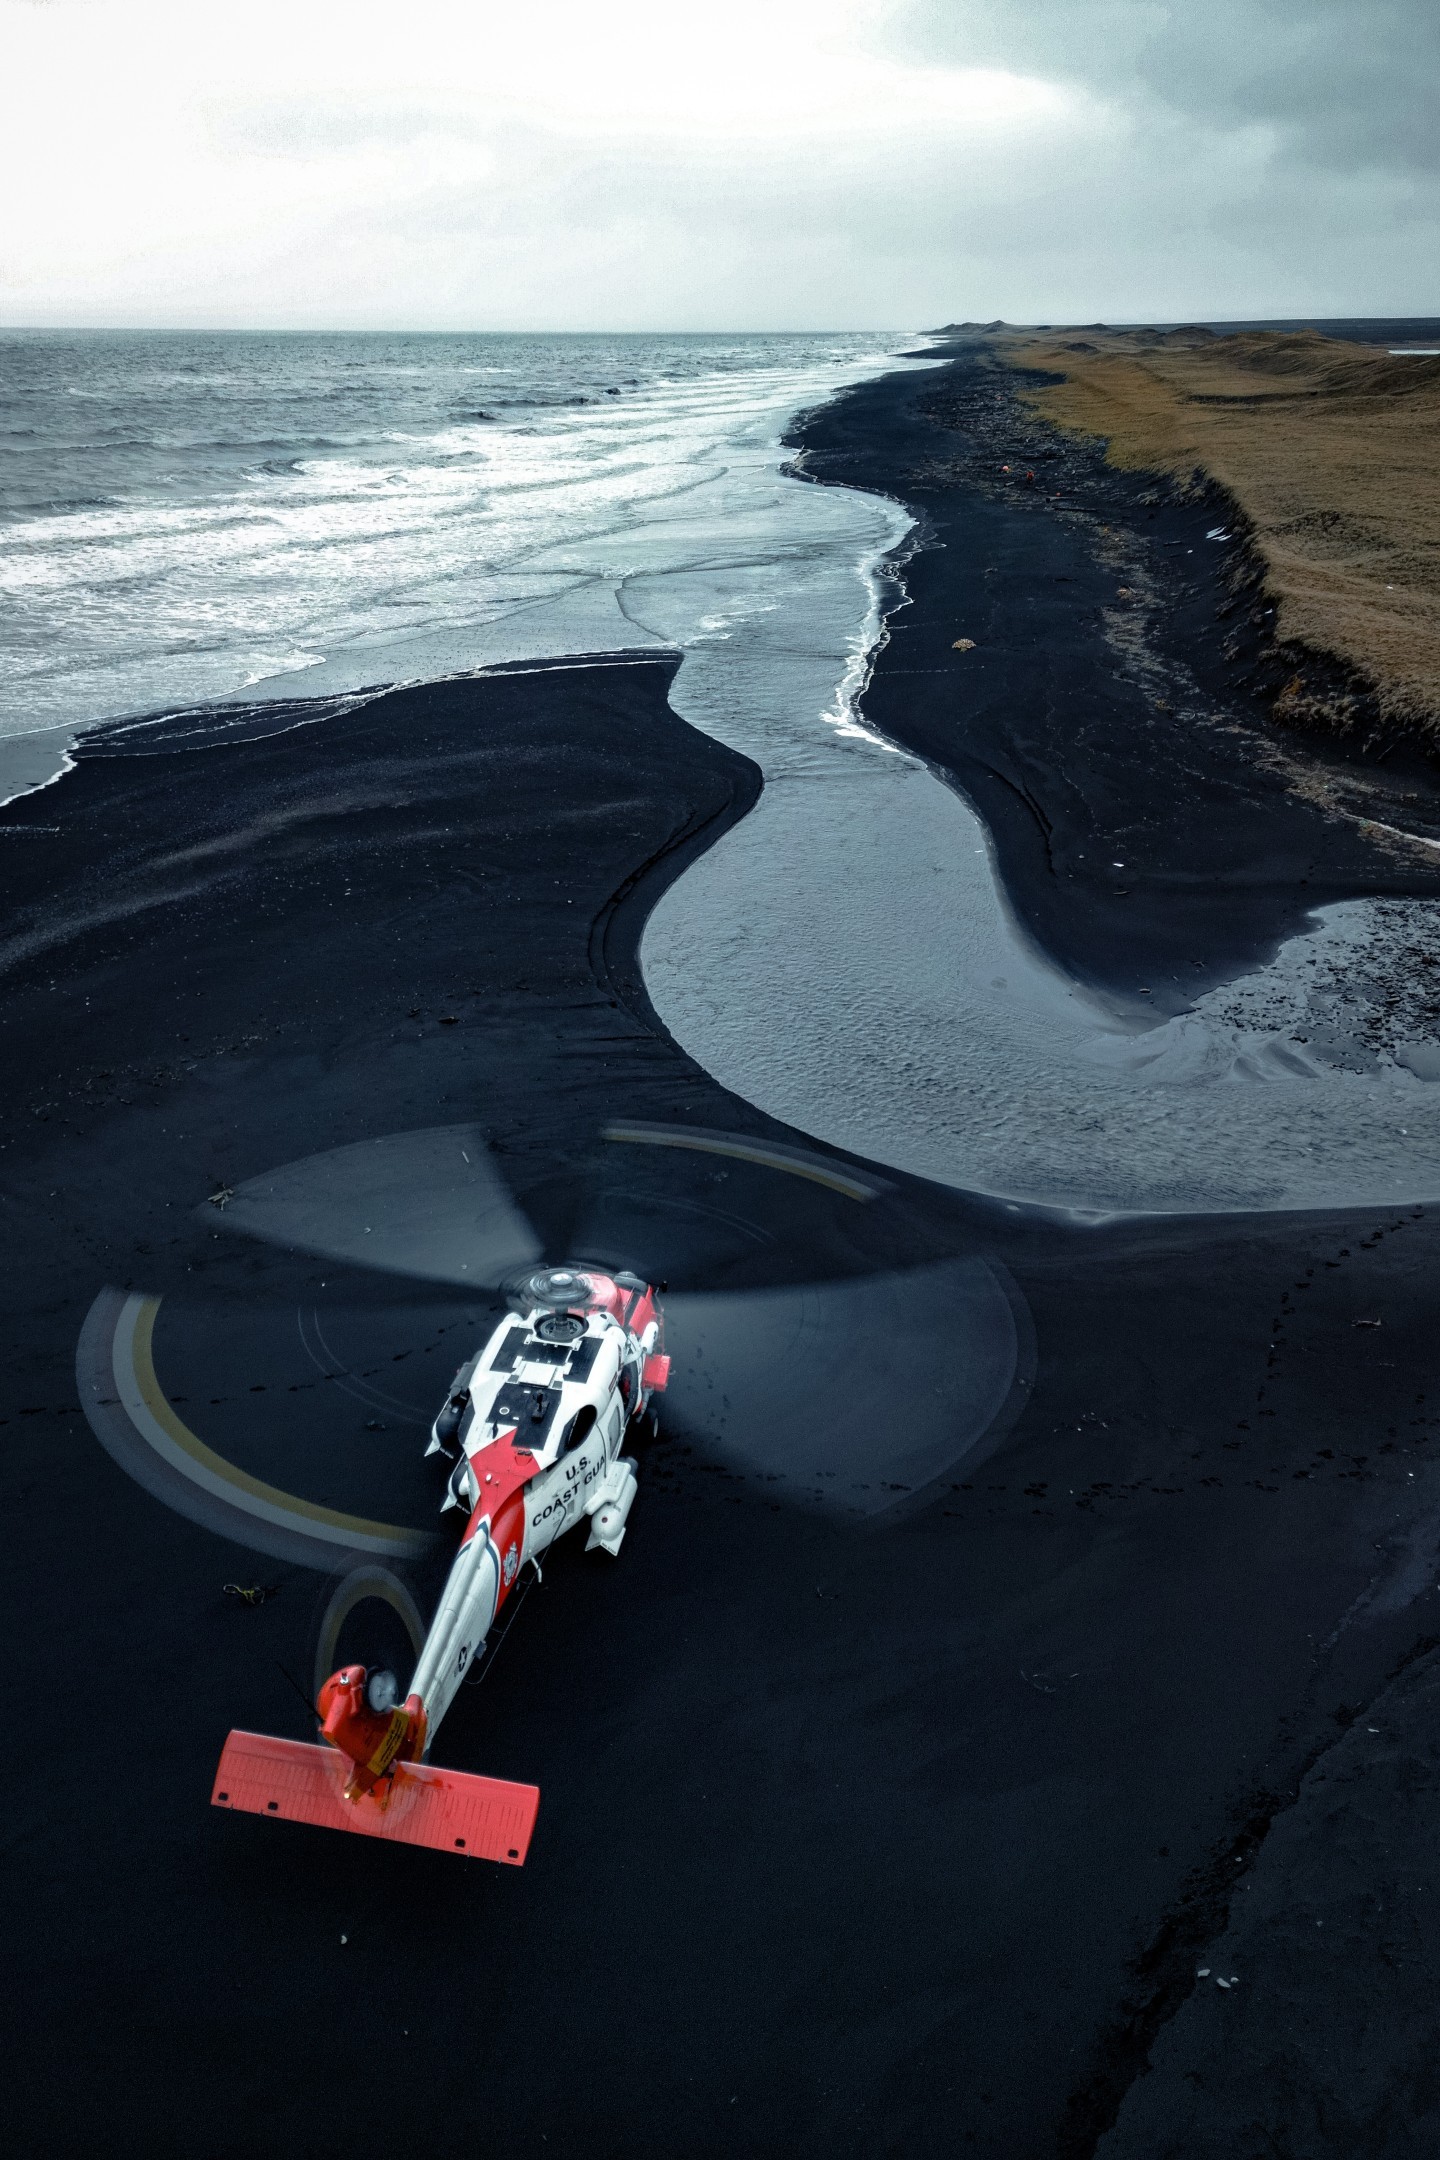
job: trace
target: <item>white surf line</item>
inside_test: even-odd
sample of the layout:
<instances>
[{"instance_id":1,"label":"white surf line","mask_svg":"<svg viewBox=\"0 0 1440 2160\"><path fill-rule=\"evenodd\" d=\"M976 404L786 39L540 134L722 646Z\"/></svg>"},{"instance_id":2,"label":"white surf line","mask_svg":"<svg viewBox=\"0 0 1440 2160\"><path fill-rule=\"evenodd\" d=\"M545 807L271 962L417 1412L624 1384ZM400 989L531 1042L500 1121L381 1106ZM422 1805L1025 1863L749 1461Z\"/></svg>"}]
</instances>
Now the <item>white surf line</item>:
<instances>
[{"instance_id":1,"label":"white surf line","mask_svg":"<svg viewBox=\"0 0 1440 2160\"><path fill-rule=\"evenodd\" d=\"M18 731L0 736L0 790L0 810L57 783L75 768L76 761L73 752L80 730L69 725ZM63 737L25 772L24 749L50 737Z\"/></svg>"},{"instance_id":2,"label":"white surf line","mask_svg":"<svg viewBox=\"0 0 1440 2160\"><path fill-rule=\"evenodd\" d=\"M1429 849L1440 852L1440 840L1420 835L1375 819L1367 818L1359 818L1359 823Z\"/></svg>"}]
</instances>

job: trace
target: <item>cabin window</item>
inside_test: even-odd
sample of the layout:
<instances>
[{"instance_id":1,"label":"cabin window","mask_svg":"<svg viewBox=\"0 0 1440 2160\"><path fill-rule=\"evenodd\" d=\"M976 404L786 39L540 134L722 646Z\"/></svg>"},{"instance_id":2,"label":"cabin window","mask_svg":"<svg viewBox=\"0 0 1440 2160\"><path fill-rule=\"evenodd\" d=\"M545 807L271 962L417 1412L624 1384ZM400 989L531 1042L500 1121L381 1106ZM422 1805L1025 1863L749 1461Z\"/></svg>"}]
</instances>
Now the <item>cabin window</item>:
<instances>
[{"instance_id":1,"label":"cabin window","mask_svg":"<svg viewBox=\"0 0 1440 2160\"><path fill-rule=\"evenodd\" d=\"M595 1425L597 1413L594 1404L584 1404L576 1413L563 1432L559 1452L562 1456L582 1444Z\"/></svg>"}]
</instances>

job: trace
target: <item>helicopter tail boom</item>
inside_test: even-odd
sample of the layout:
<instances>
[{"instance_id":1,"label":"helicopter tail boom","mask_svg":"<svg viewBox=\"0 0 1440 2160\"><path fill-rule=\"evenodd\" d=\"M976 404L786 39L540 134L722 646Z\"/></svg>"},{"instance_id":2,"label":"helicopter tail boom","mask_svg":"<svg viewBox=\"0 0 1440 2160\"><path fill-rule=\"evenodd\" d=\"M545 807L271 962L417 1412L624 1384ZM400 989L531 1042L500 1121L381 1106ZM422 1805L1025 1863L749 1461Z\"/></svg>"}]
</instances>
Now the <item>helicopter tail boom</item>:
<instances>
[{"instance_id":1,"label":"helicopter tail boom","mask_svg":"<svg viewBox=\"0 0 1440 2160\"><path fill-rule=\"evenodd\" d=\"M383 1806L373 1797L346 1798L348 1760L336 1748L236 1730L227 1737L211 1797L214 1805L517 1866L524 1863L538 1810L539 1788L412 1761L397 1765Z\"/></svg>"}]
</instances>

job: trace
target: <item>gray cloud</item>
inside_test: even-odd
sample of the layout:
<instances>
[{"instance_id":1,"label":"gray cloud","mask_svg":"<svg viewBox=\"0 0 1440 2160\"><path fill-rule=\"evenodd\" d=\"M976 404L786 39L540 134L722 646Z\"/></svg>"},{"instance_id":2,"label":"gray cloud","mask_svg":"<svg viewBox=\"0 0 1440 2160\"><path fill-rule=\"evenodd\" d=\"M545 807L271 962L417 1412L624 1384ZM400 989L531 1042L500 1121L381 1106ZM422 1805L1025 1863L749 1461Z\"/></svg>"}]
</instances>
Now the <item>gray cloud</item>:
<instances>
[{"instance_id":1,"label":"gray cloud","mask_svg":"<svg viewBox=\"0 0 1440 2160\"><path fill-rule=\"evenodd\" d=\"M769 10L794 30L785 68L732 36L730 73L706 76L708 12L613 0L603 20L584 0L548 0L616 63L602 84L553 62L527 26L500 55L484 35L456 59L407 21L394 66L350 15L383 0L312 0L310 44L271 68L262 38L237 69L221 11L193 41L175 34L183 0L92 0L20 8L0 0L0 188L15 205L0 269L0 318L515 327L898 327L961 317L1052 321L1423 314L1440 309L1440 130L1429 123L1440 72L1440 0L892 0L745 0L751 25ZM662 15L680 44L649 49L619 32ZM1005 85L959 79L979 67L1030 79ZM449 0L414 0L434 31Z\"/></svg>"},{"instance_id":2,"label":"gray cloud","mask_svg":"<svg viewBox=\"0 0 1440 2160\"><path fill-rule=\"evenodd\" d=\"M1161 106L1206 129L1237 130L1256 126L1274 131L1277 153L1329 171L1435 172L1440 169L1440 9L1434 0L1136 0L961 0L910 0L893 21L894 42L912 58L956 65L1005 66L1072 82L1121 103L1141 124Z\"/></svg>"}]
</instances>

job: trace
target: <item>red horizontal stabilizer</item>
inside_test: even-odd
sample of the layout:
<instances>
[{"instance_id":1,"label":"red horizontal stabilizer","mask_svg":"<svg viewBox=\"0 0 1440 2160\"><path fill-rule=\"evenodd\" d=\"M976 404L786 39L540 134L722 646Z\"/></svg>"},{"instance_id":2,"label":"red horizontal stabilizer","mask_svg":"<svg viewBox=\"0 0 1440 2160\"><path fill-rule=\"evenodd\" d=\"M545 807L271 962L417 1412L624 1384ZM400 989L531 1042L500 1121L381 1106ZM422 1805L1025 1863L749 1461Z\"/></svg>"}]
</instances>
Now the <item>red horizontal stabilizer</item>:
<instances>
[{"instance_id":1,"label":"red horizontal stabilizer","mask_svg":"<svg viewBox=\"0 0 1440 2160\"><path fill-rule=\"evenodd\" d=\"M369 1796L347 1802L343 1791L351 1763L334 1748L233 1730L224 1744L211 1804L518 1866L524 1862L541 1797L538 1788L418 1763L397 1770L389 1805L383 1809Z\"/></svg>"}]
</instances>

